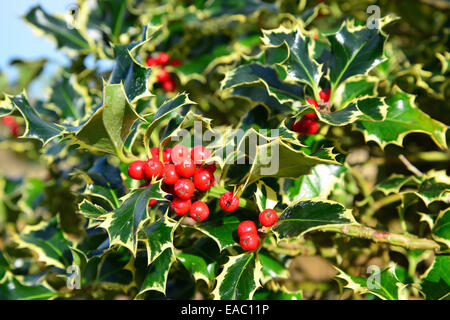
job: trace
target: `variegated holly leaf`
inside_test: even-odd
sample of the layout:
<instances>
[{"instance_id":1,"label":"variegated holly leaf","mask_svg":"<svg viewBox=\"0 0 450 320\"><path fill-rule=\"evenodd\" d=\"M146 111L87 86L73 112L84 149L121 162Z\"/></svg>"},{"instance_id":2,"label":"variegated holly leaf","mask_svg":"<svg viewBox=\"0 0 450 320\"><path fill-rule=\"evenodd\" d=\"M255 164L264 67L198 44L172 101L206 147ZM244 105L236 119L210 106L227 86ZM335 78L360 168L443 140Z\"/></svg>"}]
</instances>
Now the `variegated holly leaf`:
<instances>
[{"instance_id":1,"label":"variegated holly leaf","mask_svg":"<svg viewBox=\"0 0 450 320\"><path fill-rule=\"evenodd\" d=\"M257 189L255 193L256 202L260 211L262 211L266 209L273 209L277 204L278 203L277 194L273 189L266 185L263 181L259 181L257 184Z\"/></svg>"},{"instance_id":2,"label":"variegated holly leaf","mask_svg":"<svg viewBox=\"0 0 450 320\"><path fill-rule=\"evenodd\" d=\"M211 238L203 237L198 240L190 247L181 251L176 254L177 258L193 276L195 280L204 280L210 287L213 283L215 278L215 271L220 255L220 253L217 245Z\"/></svg>"},{"instance_id":3,"label":"variegated holly leaf","mask_svg":"<svg viewBox=\"0 0 450 320\"><path fill-rule=\"evenodd\" d=\"M150 199L165 200L164 195L160 188L161 181L160 181L145 188L134 189L124 197L122 198L122 202L118 208L104 216L104 220L100 226L105 229L108 233L110 241L110 245L119 244L126 247L135 255L137 250L138 234L141 229L143 224L148 218L147 212L148 208L148 203Z\"/></svg>"},{"instance_id":4,"label":"variegated holly leaf","mask_svg":"<svg viewBox=\"0 0 450 320\"><path fill-rule=\"evenodd\" d=\"M285 209L279 217L275 225L272 229L279 240L286 238L297 237L301 236L307 232L323 227L333 225L341 225L356 224L356 222L350 211L339 203L331 201L316 199L305 199L291 205Z\"/></svg>"},{"instance_id":5,"label":"variegated holly leaf","mask_svg":"<svg viewBox=\"0 0 450 320\"><path fill-rule=\"evenodd\" d=\"M246 253L236 256L230 256L228 262L223 267L222 271L217 278L216 286L212 294L215 300L248 300L252 299L254 293L260 285L261 275L261 269L262 267L255 253Z\"/></svg>"},{"instance_id":6,"label":"variegated holly leaf","mask_svg":"<svg viewBox=\"0 0 450 320\"><path fill-rule=\"evenodd\" d=\"M385 60L384 53L384 44L387 37L382 31L382 26L393 20L389 17L380 20L381 28L368 28L364 26L355 26L354 21L347 21L343 23L340 29L336 33L328 35L327 37L331 45L331 62L329 76L331 84L331 92L335 91L342 82L354 76L366 74L377 65Z\"/></svg>"},{"instance_id":7,"label":"variegated holly leaf","mask_svg":"<svg viewBox=\"0 0 450 320\"><path fill-rule=\"evenodd\" d=\"M31 284L31 285L23 283L16 277L10 273L7 273L3 279L0 279L0 300L47 300L56 298L59 294L47 284Z\"/></svg>"},{"instance_id":8,"label":"variegated holly leaf","mask_svg":"<svg viewBox=\"0 0 450 320\"><path fill-rule=\"evenodd\" d=\"M438 216L436 220L432 229L432 235L433 237L436 241L444 243L449 249L450 247L450 209L449 209L442 211Z\"/></svg>"},{"instance_id":9,"label":"variegated holly leaf","mask_svg":"<svg viewBox=\"0 0 450 320\"><path fill-rule=\"evenodd\" d=\"M420 283L422 292L424 293L427 300L444 300L449 298L450 292L450 275L448 271L450 268L450 256L446 255L436 255L433 263L423 276L421 278L421 283Z\"/></svg>"},{"instance_id":10,"label":"variegated holly leaf","mask_svg":"<svg viewBox=\"0 0 450 320\"><path fill-rule=\"evenodd\" d=\"M42 179L36 178L29 178L24 181L23 186L22 194L17 204L21 210L25 213L30 217L32 216L36 209L43 200L44 198L44 191L45 183Z\"/></svg>"},{"instance_id":11,"label":"variegated holly leaf","mask_svg":"<svg viewBox=\"0 0 450 320\"><path fill-rule=\"evenodd\" d=\"M172 264L176 260L173 252L172 248L167 248L157 257L149 267L149 270L142 284L138 296L148 291L153 290L158 291L165 294L166 290L166 285L169 271Z\"/></svg>"},{"instance_id":12,"label":"variegated holly leaf","mask_svg":"<svg viewBox=\"0 0 450 320\"><path fill-rule=\"evenodd\" d=\"M285 178L283 187L285 191L286 202L289 203L295 202L302 199L309 198L319 198L326 199L336 184L342 177L345 171L347 170L345 166L332 164L320 164L313 167L311 174L302 176L298 179L294 180Z\"/></svg>"},{"instance_id":13,"label":"variegated holly leaf","mask_svg":"<svg viewBox=\"0 0 450 320\"><path fill-rule=\"evenodd\" d=\"M289 272L282 261L278 258L277 258L272 255L266 250L263 249L258 252L258 256L262 267L262 276L261 280L262 284L264 284L271 280L275 278L289 278Z\"/></svg>"},{"instance_id":14,"label":"variegated holly leaf","mask_svg":"<svg viewBox=\"0 0 450 320\"><path fill-rule=\"evenodd\" d=\"M369 76L360 76L351 78L343 82L341 86L337 90L336 95L335 93L333 104L339 109L343 108L350 103L356 100L363 99L361 98L375 97L377 96L378 78Z\"/></svg>"},{"instance_id":15,"label":"variegated holly leaf","mask_svg":"<svg viewBox=\"0 0 450 320\"><path fill-rule=\"evenodd\" d=\"M173 235L176 228L178 224L172 219L168 217L167 213L157 221L145 228L144 232L146 236L145 242L147 251L147 261L150 265L162 252L168 248L173 248Z\"/></svg>"},{"instance_id":16,"label":"variegated holly leaf","mask_svg":"<svg viewBox=\"0 0 450 320\"><path fill-rule=\"evenodd\" d=\"M411 183L415 186L416 186L420 183L413 177L409 177L397 174L393 174L388 178L380 183L375 187L375 190L383 192L386 195L393 193L398 193L402 187Z\"/></svg>"},{"instance_id":17,"label":"variegated holly leaf","mask_svg":"<svg viewBox=\"0 0 450 320\"><path fill-rule=\"evenodd\" d=\"M73 245L71 241L67 240L60 228L57 218L54 218L48 222L42 222L34 226L27 226L20 234L15 236L15 241L19 247L29 249L34 252L36 252L38 256L38 260L43 262L47 265L49 265L64 269L72 263L72 254L70 248Z\"/></svg>"},{"instance_id":18,"label":"variegated holly leaf","mask_svg":"<svg viewBox=\"0 0 450 320\"><path fill-rule=\"evenodd\" d=\"M145 132L144 139L144 145L148 154L152 154L150 153L151 145L150 138L153 131L161 122L173 112L174 113L179 110L190 105L195 104L194 102L190 100L187 94L183 93L178 95L175 97L165 102L159 107L152 120Z\"/></svg>"},{"instance_id":19,"label":"variegated holly leaf","mask_svg":"<svg viewBox=\"0 0 450 320\"><path fill-rule=\"evenodd\" d=\"M357 276L352 276L337 268L338 271L337 278L347 281L345 288L349 288L358 294L365 294L370 293L384 300L398 300L402 298L401 290L406 286L398 279L396 267L397 266L393 265L388 268L380 271L376 269L371 270L371 274L368 278Z\"/></svg>"},{"instance_id":20,"label":"variegated holly leaf","mask_svg":"<svg viewBox=\"0 0 450 320\"><path fill-rule=\"evenodd\" d=\"M279 109L283 103L295 101L303 97L303 87L299 85L291 83L281 80L275 68L257 63L252 63L243 65L226 73L225 77L221 83L221 90L226 90L231 96L246 96L243 94L256 94L255 97L252 95L248 95L249 98L258 102L268 101L267 107L273 106Z\"/></svg>"},{"instance_id":21,"label":"variegated holly leaf","mask_svg":"<svg viewBox=\"0 0 450 320\"><path fill-rule=\"evenodd\" d=\"M246 183L249 185L263 177L270 177L297 178L305 174L309 174L314 166L318 164L340 164L335 160L335 156L332 152L332 148L322 149L310 155L306 154L303 150L298 150L288 143L290 142L282 137L272 138L267 138L253 130L249 130L239 146L238 150L242 150L242 146L247 145L256 150L248 152L252 156L249 160L251 164L251 168L246 178Z\"/></svg>"},{"instance_id":22,"label":"variegated holly leaf","mask_svg":"<svg viewBox=\"0 0 450 320\"><path fill-rule=\"evenodd\" d=\"M297 25L296 27L291 30L284 27L283 26L277 29L269 30L263 30L264 35L262 39L264 43L267 47L277 47L278 51L283 51L283 47L286 47L284 56L285 56L284 60L279 64L285 68L287 74L286 79L288 81L296 81L307 84L312 88L315 96L318 101L318 87L322 74L322 67L313 57L313 51L311 39L301 27Z\"/></svg>"},{"instance_id":23,"label":"variegated holly leaf","mask_svg":"<svg viewBox=\"0 0 450 320\"><path fill-rule=\"evenodd\" d=\"M221 251L226 248L231 246L238 245L238 243L233 236L236 233L237 227L242 220L236 215L228 215L230 216L212 217L210 218L200 224L193 226L193 228L205 234L216 242L219 247Z\"/></svg>"},{"instance_id":24,"label":"variegated holly leaf","mask_svg":"<svg viewBox=\"0 0 450 320\"><path fill-rule=\"evenodd\" d=\"M139 116L129 102L124 89L123 84L110 84L104 86L103 101L103 105L98 108L95 112L81 127L73 128L68 135L73 139L73 144L77 144L81 147L96 152L103 152L118 155L122 155L125 142L131 130L132 126Z\"/></svg>"},{"instance_id":25,"label":"variegated holly leaf","mask_svg":"<svg viewBox=\"0 0 450 320\"><path fill-rule=\"evenodd\" d=\"M76 50L80 52L85 52L94 51L89 41L85 35L81 33L79 28L72 27L63 19L47 13L39 6L32 7L24 17L25 21L42 34L48 36L56 41L58 48L62 48L72 50Z\"/></svg>"},{"instance_id":26,"label":"variegated holly leaf","mask_svg":"<svg viewBox=\"0 0 450 320\"><path fill-rule=\"evenodd\" d=\"M136 58L139 51L143 47L155 37L159 34L160 27L149 25L144 28L142 39L140 41L132 42L125 44L114 45L113 49L115 60L115 64L110 77L110 84L118 84L123 82L125 90L128 100L132 103L142 98L151 96L148 85L149 79L152 72L152 69L141 64Z\"/></svg>"},{"instance_id":27,"label":"variegated holly leaf","mask_svg":"<svg viewBox=\"0 0 450 320\"><path fill-rule=\"evenodd\" d=\"M21 138L27 138L36 139L42 142L44 145L56 137L61 135L63 131L62 127L58 125L43 119L36 109L31 106L28 101L25 92L19 95L8 97L13 107L10 112L14 109L18 110L24 119L26 126L25 131Z\"/></svg>"},{"instance_id":28,"label":"variegated holly leaf","mask_svg":"<svg viewBox=\"0 0 450 320\"><path fill-rule=\"evenodd\" d=\"M355 129L361 131L364 135L366 141L375 141L382 149L388 144L395 144L401 146L404 138L408 133L419 132L429 135L436 144L441 148L447 148L446 137L445 135L448 127L444 124L431 118L417 107L414 102L415 96L408 94L397 87L395 87L391 96L386 99L386 103L388 107L385 120L381 122L376 122L363 120L357 121L354 125Z\"/></svg>"},{"instance_id":29,"label":"variegated holly leaf","mask_svg":"<svg viewBox=\"0 0 450 320\"><path fill-rule=\"evenodd\" d=\"M102 221L107 213L107 212L103 207L96 204L86 199L84 199L78 206L81 214L90 220L95 220Z\"/></svg>"},{"instance_id":30,"label":"variegated holly leaf","mask_svg":"<svg viewBox=\"0 0 450 320\"><path fill-rule=\"evenodd\" d=\"M421 182L415 194L421 199L422 199L427 206L431 203L437 201L442 201L450 204L450 177L446 175L445 170L437 171L431 170L425 175L420 178Z\"/></svg>"}]
</instances>

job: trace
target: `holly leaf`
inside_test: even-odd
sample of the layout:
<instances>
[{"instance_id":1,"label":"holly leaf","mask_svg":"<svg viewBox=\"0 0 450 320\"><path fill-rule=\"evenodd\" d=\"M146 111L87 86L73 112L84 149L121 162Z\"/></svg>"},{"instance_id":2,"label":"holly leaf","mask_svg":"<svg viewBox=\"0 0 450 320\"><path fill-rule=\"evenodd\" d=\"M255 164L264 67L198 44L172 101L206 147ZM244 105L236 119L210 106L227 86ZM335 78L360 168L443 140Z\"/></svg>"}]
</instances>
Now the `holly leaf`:
<instances>
[{"instance_id":1,"label":"holly leaf","mask_svg":"<svg viewBox=\"0 0 450 320\"><path fill-rule=\"evenodd\" d=\"M262 274L263 276L261 280L263 284L275 278L289 278L289 272L281 261L273 256L267 250L262 250L257 253L259 258L262 266Z\"/></svg>"},{"instance_id":2,"label":"holly leaf","mask_svg":"<svg viewBox=\"0 0 450 320\"><path fill-rule=\"evenodd\" d=\"M164 195L160 188L161 181L160 181L145 188L134 189L121 199L122 203L118 208L104 216L105 220L99 226L105 229L108 233L110 241L110 245L119 244L127 247L136 256L138 237L138 233L141 229L143 224L148 218L147 212L148 208L148 203L150 199L165 200Z\"/></svg>"},{"instance_id":3,"label":"holly leaf","mask_svg":"<svg viewBox=\"0 0 450 320\"><path fill-rule=\"evenodd\" d=\"M38 254L38 260L43 262L47 265L49 265L64 269L72 263L72 254L70 249L73 245L71 241L67 240L60 228L56 217L48 222L44 221L34 226L26 226L19 235L14 235L15 241L20 248L26 248Z\"/></svg>"},{"instance_id":4,"label":"holly leaf","mask_svg":"<svg viewBox=\"0 0 450 320\"><path fill-rule=\"evenodd\" d=\"M363 294L370 293L384 300L398 300L402 297L400 291L405 285L400 282L396 273L397 266L393 265L379 272L375 270L369 278L349 275L337 268L338 271L337 278L347 281L345 288L348 288L359 294Z\"/></svg>"},{"instance_id":5,"label":"holly leaf","mask_svg":"<svg viewBox=\"0 0 450 320\"><path fill-rule=\"evenodd\" d=\"M46 120L42 119L38 112L29 103L26 96L25 91L22 94L14 96L10 96L9 99L14 107L18 109L25 121L26 126L25 131L21 138L27 138L36 139L40 141L45 145L51 140L60 135L63 131L62 127Z\"/></svg>"},{"instance_id":6,"label":"holly leaf","mask_svg":"<svg viewBox=\"0 0 450 320\"><path fill-rule=\"evenodd\" d=\"M356 222L349 209L347 211L344 206L336 202L317 199L309 199L307 200L303 200L293 204L286 208L279 217L276 224L272 229L278 240L286 238L297 237L301 236L307 232L326 226L335 225L342 225L355 224Z\"/></svg>"},{"instance_id":7,"label":"holly leaf","mask_svg":"<svg viewBox=\"0 0 450 320\"><path fill-rule=\"evenodd\" d=\"M402 146L403 138L410 133L419 132L429 135L436 144L441 148L447 148L446 137L445 137L448 127L442 123L431 118L417 107L414 102L416 96L408 94L397 87L395 87L391 96L386 99L386 103L388 106L386 117L384 121L380 122L367 121L363 120L357 121L354 125L355 129L361 131L364 135L366 141L375 141L383 149L388 144L393 144Z\"/></svg>"},{"instance_id":8,"label":"holly leaf","mask_svg":"<svg viewBox=\"0 0 450 320\"><path fill-rule=\"evenodd\" d=\"M160 254L153 262L150 266L147 275L144 280L140 289L138 295L140 295L147 291L152 290L158 291L165 294L166 290L166 285L169 271L172 264L175 260L172 249L168 248Z\"/></svg>"},{"instance_id":9,"label":"holly leaf","mask_svg":"<svg viewBox=\"0 0 450 320\"><path fill-rule=\"evenodd\" d=\"M216 242L219 247L220 251L228 247L238 244L233 236L234 233L236 233L237 227L241 221L235 214L230 216L223 216L219 218L213 219L208 219L200 224L193 225L193 228L205 234Z\"/></svg>"},{"instance_id":10,"label":"holly leaf","mask_svg":"<svg viewBox=\"0 0 450 320\"><path fill-rule=\"evenodd\" d=\"M333 92L342 82L351 77L362 74L366 74L377 65L385 60L384 53L384 44L387 38L380 28L371 28L356 26L351 20L343 23L339 31L333 34L326 36L331 45L332 56L329 75L331 83L331 91Z\"/></svg>"},{"instance_id":11,"label":"holly leaf","mask_svg":"<svg viewBox=\"0 0 450 320\"><path fill-rule=\"evenodd\" d=\"M146 237L145 242L147 250L148 264L151 264L162 252L168 248L173 248L173 235L175 230L177 226L177 222L167 216L168 211L167 213L160 219L149 226L145 228L144 233L145 231Z\"/></svg>"},{"instance_id":12,"label":"holly leaf","mask_svg":"<svg viewBox=\"0 0 450 320\"><path fill-rule=\"evenodd\" d=\"M58 17L51 15L46 12L38 5L31 8L23 18L28 23L36 30L39 30L39 33L51 37L56 41L58 48L62 48L66 49L75 50L83 52L87 52L92 50L89 41L80 32L78 28L70 28L66 21Z\"/></svg>"},{"instance_id":13,"label":"holly leaf","mask_svg":"<svg viewBox=\"0 0 450 320\"><path fill-rule=\"evenodd\" d=\"M254 293L260 285L261 273L261 265L254 253L247 253L236 256L231 256L228 261L223 267L222 271L217 278L216 286L212 294L215 300L248 300L252 299Z\"/></svg>"},{"instance_id":14,"label":"holly leaf","mask_svg":"<svg viewBox=\"0 0 450 320\"><path fill-rule=\"evenodd\" d=\"M259 181L257 184L257 189L255 193L255 196L258 207L260 211L262 211L266 209L272 209L277 205L278 201L276 192L271 188L266 185L263 181Z\"/></svg>"},{"instance_id":15,"label":"holly leaf","mask_svg":"<svg viewBox=\"0 0 450 320\"><path fill-rule=\"evenodd\" d=\"M39 284L29 285L25 284L20 281L14 276L9 273L0 281L0 300L47 300L56 298L58 296L58 292L57 292L51 288L46 284Z\"/></svg>"},{"instance_id":16,"label":"holly leaf","mask_svg":"<svg viewBox=\"0 0 450 320\"><path fill-rule=\"evenodd\" d=\"M433 237L436 241L444 243L449 249L450 247L450 209L441 212L436 219L432 231L432 235Z\"/></svg>"},{"instance_id":17,"label":"holly leaf","mask_svg":"<svg viewBox=\"0 0 450 320\"><path fill-rule=\"evenodd\" d=\"M330 164L320 164L313 167L311 174L302 176L298 179L294 180L290 179L285 179L284 184L285 195L288 203L296 202L296 201L307 198L319 198L326 199L336 184L342 177L346 170L345 166Z\"/></svg>"},{"instance_id":18,"label":"holly leaf","mask_svg":"<svg viewBox=\"0 0 450 320\"><path fill-rule=\"evenodd\" d=\"M266 289L268 288L261 289L256 291L253 297L253 300L303 300L303 296L302 291L291 292L287 290L287 289L283 287L279 288L278 287L274 289Z\"/></svg>"},{"instance_id":19,"label":"holly leaf","mask_svg":"<svg viewBox=\"0 0 450 320\"><path fill-rule=\"evenodd\" d=\"M318 85L322 76L322 66L313 58L312 49L312 40L307 36L305 31L297 25L294 29L290 30L282 26L281 28L270 30L263 30L263 41L266 46L271 47L278 47L287 46L285 61L282 61L280 65L284 67L287 73L286 80L289 81L296 81L307 84L312 88L314 92L318 92Z\"/></svg>"},{"instance_id":20,"label":"holly leaf","mask_svg":"<svg viewBox=\"0 0 450 320\"><path fill-rule=\"evenodd\" d=\"M433 263L423 276L421 278L421 283L422 292L424 293L427 300L444 300L449 298L450 292L450 274L447 272L450 268L450 256L446 255L436 255Z\"/></svg>"}]
</instances>

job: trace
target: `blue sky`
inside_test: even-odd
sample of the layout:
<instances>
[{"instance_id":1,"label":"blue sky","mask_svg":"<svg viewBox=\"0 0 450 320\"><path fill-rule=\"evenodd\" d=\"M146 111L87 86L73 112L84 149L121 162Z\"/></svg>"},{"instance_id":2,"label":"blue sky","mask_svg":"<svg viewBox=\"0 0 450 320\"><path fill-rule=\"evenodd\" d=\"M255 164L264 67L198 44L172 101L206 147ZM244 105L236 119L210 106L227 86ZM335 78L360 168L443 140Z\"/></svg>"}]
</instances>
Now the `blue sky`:
<instances>
[{"instance_id":1,"label":"blue sky","mask_svg":"<svg viewBox=\"0 0 450 320\"><path fill-rule=\"evenodd\" d=\"M0 70L5 71L10 78L14 78L14 74L8 66L9 62L14 58L29 59L48 58L51 62L46 68L44 72L44 78L49 77L58 65L65 65L69 61L65 54L56 50L56 44L49 39L36 36L28 25L23 22L21 16L25 14L30 7L39 4L49 13L63 13L71 6L69 5L76 3L76 0L0 0L0 39L2 46L0 53ZM34 86L31 90L36 92L39 96L39 87Z\"/></svg>"}]
</instances>

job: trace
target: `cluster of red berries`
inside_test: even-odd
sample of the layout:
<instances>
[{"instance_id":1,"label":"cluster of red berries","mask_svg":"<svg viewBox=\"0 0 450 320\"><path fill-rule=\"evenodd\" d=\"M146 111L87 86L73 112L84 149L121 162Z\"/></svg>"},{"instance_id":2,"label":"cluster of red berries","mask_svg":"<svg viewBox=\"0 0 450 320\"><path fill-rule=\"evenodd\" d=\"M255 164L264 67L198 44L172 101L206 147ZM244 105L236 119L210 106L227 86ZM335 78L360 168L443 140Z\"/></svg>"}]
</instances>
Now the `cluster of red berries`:
<instances>
[{"instance_id":1,"label":"cluster of red berries","mask_svg":"<svg viewBox=\"0 0 450 320\"><path fill-rule=\"evenodd\" d=\"M248 251L257 249L260 243L260 239L256 225L252 220L246 220L241 222L238 226L237 232L240 239L240 244L243 249ZM278 218L277 213L272 209L264 209L259 215L259 221L263 226L267 227L271 227L275 223Z\"/></svg>"},{"instance_id":2,"label":"cluster of red berries","mask_svg":"<svg viewBox=\"0 0 450 320\"><path fill-rule=\"evenodd\" d=\"M300 120L293 122L291 126L291 130L297 132L300 136L307 135L311 135L317 133L319 126L317 120L316 114L313 112L304 115ZM320 99L325 103L329 102L330 94L330 89L324 89L319 92ZM310 104L315 106L316 109L319 109L319 105L315 99L310 98L305 101Z\"/></svg>"},{"instance_id":3,"label":"cluster of red berries","mask_svg":"<svg viewBox=\"0 0 450 320\"><path fill-rule=\"evenodd\" d=\"M16 137L19 135L19 131L20 127L13 116L8 115L3 117L2 118L2 123L9 128L10 132L12 136Z\"/></svg>"},{"instance_id":4,"label":"cluster of red berries","mask_svg":"<svg viewBox=\"0 0 450 320\"><path fill-rule=\"evenodd\" d=\"M128 174L131 178L139 180L144 179L148 180L141 187L149 186L151 180L162 179L162 190L173 195L171 205L171 209L178 215L184 215L189 213L192 218L197 221L203 221L209 216L209 209L207 204L199 200L193 202L191 198L194 196L195 191L206 191L215 183L214 174L216 167L215 163L205 163L211 156L210 151L202 146L195 146L191 150L181 145L177 145L173 148L167 148L163 150L160 157L160 149L156 147L151 149L152 156L147 162L138 160L131 163L128 169ZM151 206L155 204L157 200L150 200L149 205Z\"/></svg>"},{"instance_id":5,"label":"cluster of red berries","mask_svg":"<svg viewBox=\"0 0 450 320\"><path fill-rule=\"evenodd\" d=\"M167 92L172 92L176 90L176 84L175 79L171 78L170 73L164 68L168 65L175 66L181 65L181 61L176 59L170 59L170 56L165 52L161 52L155 57L149 56L146 60L147 65L151 67L158 66L160 67L159 73L157 75L157 79L162 85L163 90Z\"/></svg>"}]
</instances>

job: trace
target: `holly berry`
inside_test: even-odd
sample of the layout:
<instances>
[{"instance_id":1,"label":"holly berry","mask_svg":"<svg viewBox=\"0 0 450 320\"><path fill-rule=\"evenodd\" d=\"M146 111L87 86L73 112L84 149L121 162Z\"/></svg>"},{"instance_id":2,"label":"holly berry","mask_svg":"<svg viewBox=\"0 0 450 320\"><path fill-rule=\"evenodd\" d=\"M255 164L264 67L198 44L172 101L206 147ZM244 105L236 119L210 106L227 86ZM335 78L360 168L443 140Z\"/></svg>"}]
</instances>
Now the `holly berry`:
<instances>
[{"instance_id":1,"label":"holly berry","mask_svg":"<svg viewBox=\"0 0 450 320\"><path fill-rule=\"evenodd\" d=\"M190 209L189 211L190 217L199 222L205 220L209 215L209 209L207 205L207 204L202 201L197 201L192 204Z\"/></svg>"},{"instance_id":2,"label":"holly berry","mask_svg":"<svg viewBox=\"0 0 450 320\"><path fill-rule=\"evenodd\" d=\"M196 188L201 191L205 191L209 189L214 183L214 177L212 173L207 170L203 168L199 168L197 169L196 169L194 174L193 181Z\"/></svg>"},{"instance_id":3,"label":"holly berry","mask_svg":"<svg viewBox=\"0 0 450 320\"><path fill-rule=\"evenodd\" d=\"M165 69L161 69L159 73L157 75L157 80L160 82L164 82L168 80L169 80L170 76L169 72Z\"/></svg>"},{"instance_id":4,"label":"holly berry","mask_svg":"<svg viewBox=\"0 0 450 320\"><path fill-rule=\"evenodd\" d=\"M254 233L246 233L242 235L240 239L240 244L243 249L247 251L254 250L258 248L260 240L258 235Z\"/></svg>"},{"instance_id":5,"label":"holly berry","mask_svg":"<svg viewBox=\"0 0 450 320\"><path fill-rule=\"evenodd\" d=\"M150 180L153 178L161 178L163 171L164 166L160 160L153 158L147 162L147 166L144 169L144 175L146 179Z\"/></svg>"},{"instance_id":6,"label":"holly berry","mask_svg":"<svg viewBox=\"0 0 450 320\"><path fill-rule=\"evenodd\" d=\"M170 58L168 54L164 52L161 52L157 55L156 60L157 64L163 66L167 64L169 62Z\"/></svg>"},{"instance_id":7,"label":"holly berry","mask_svg":"<svg viewBox=\"0 0 450 320\"><path fill-rule=\"evenodd\" d=\"M313 120L315 119L308 118L302 119L303 121L303 128L305 129L305 133L311 135L317 133L317 132L319 128L317 121Z\"/></svg>"},{"instance_id":8,"label":"holly berry","mask_svg":"<svg viewBox=\"0 0 450 320\"><path fill-rule=\"evenodd\" d=\"M324 102L328 102L330 98L330 91L327 87L326 89L324 89L319 92L319 96Z\"/></svg>"},{"instance_id":9,"label":"holly berry","mask_svg":"<svg viewBox=\"0 0 450 320\"><path fill-rule=\"evenodd\" d=\"M182 145L176 145L176 146L172 148L171 154L171 158L172 162L176 164L190 158L189 149Z\"/></svg>"},{"instance_id":10,"label":"holly berry","mask_svg":"<svg viewBox=\"0 0 450 320\"><path fill-rule=\"evenodd\" d=\"M177 67L175 66L180 66L182 64L181 60L177 59L171 59L169 63L172 66Z\"/></svg>"},{"instance_id":11,"label":"holly berry","mask_svg":"<svg viewBox=\"0 0 450 320\"><path fill-rule=\"evenodd\" d=\"M219 203L223 210L230 212L231 212L237 209L239 205L239 198L238 196L234 196L232 192L227 192L223 194L222 195L219 200Z\"/></svg>"},{"instance_id":12,"label":"holly berry","mask_svg":"<svg viewBox=\"0 0 450 320\"><path fill-rule=\"evenodd\" d=\"M157 59L154 58L150 56L146 59L146 62L147 66L152 67L153 67L157 65Z\"/></svg>"},{"instance_id":13,"label":"holly berry","mask_svg":"<svg viewBox=\"0 0 450 320\"><path fill-rule=\"evenodd\" d=\"M211 174L215 174L214 173L216 170L216 165L213 161L212 163L210 163L205 166L204 165L204 169L208 170Z\"/></svg>"},{"instance_id":14,"label":"holly berry","mask_svg":"<svg viewBox=\"0 0 450 320\"><path fill-rule=\"evenodd\" d=\"M156 199L150 199L148 205L150 207L154 205L157 201Z\"/></svg>"},{"instance_id":15,"label":"holly berry","mask_svg":"<svg viewBox=\"0 0 450 320\"><path fill-rule=\"evenodd\" d=\"M153 147L155 148L151 148L151 152L152 158L156 159L160 159L159 158L160 149L157 147Z\"/></svg>"},{"instance_id":16,"label":"holly berry","mask_svg":"<svg viewBox=\"0 0 450 320\"><path fill-rule=\"evenodd\" d=\"M257 234L257 229L256 224L252 221L248 220L244 220L246 221L242 221L238 226L237 231L239 237L242 237L244 234L249 233Z\"/></svg>"},{"instance_id":17,"label":"holly berry","mask_svg":"<svg viewBox=\"0 0 450 320\"><path fill-rule=\"evenodd\" d=\"M168 164L164 166L163 171L163 176L162 174L163 182L170 185L171 185L178 181L180 178L177 172L174 164Z\"/></svg>"},{"instance_id":18,"label":"holly berry","mask_svg":"<svg viewBox=\"0 0 450 320\"><path fill-rule=\"evenodd\" d=\"M194 162L189 159L187 159L183 161L176 164L175 167L178 174L183 177L190 177L195 174L196 166L194 163Z\"/></svg>"},{"instance_id":19,"label":"holly berry","mask_svg":"<svg viewBox=\"0 0 450 320\"><path fill-rule=\"evenodd\" d=\"M171 148L168 148L164 149L162 153L163 163L166 164L170 163L171 161L171 154L172 150Z\"/></svg>"},{"instance_id":20,"label":"holly berry","mask_svg":"<svg viewBox=\"0 0 450 320\"><path fill-rule=\"evenodd\" d=\"M262 225L266 227L270 227L275 223L278 218L278 216L276 212L272 209L264 209L259 215L259 220L261 224Z\"/></svg>"},{"instance_id":21,"label":"holly berry","mask_svg":"<svg viewBox=\"0 0 450 320\"><path fill-rule=\"evenodd\" d=\"M164 91L167 92L172 92L176 90L176 83L174 79L170 78L161 83Z\"/></svg>"},{"instance_id":22,"label":"holly berry","mask_svg":"<svg viewBox=\"0 0 450 320\"><path fill-rule=\"evenodd\" d=\"M171 209L178 215L184 215L188 213L190 209L192 204L191 199L183 199L176 197L172 200L171 205Z\"/></svg>"},{"instance_id":23,"label":"holly berry","mask_svg":"<svg viewBox=\"0 0 450 320\"><path fill-rule=\"evenodd\" d=\"M318 109L319 107L317 101L315 99L309 98L310 99L306 99L306 102L310 104L316 106L314 107Z\"/></svg>"},{"instance_id":24,"label":"holly berry","mask_svg":"<svg viewBox=\"0 0 450 320\"><path fill-rule=\"evenodd\" d=\"M177 181L174 185L174 189L175 193L178 197L183 199L187 199L191 198L194 193L195 189L194 183L190 180L182 178Z\"/></svg>"},{"instance_id":25,"label":"holly berry","mask_svg":"<svg viewBox=\"0 0 450 320\"><path fill-rule=\"evenodd\" d=\"M128 168L128 174L132 179L139 180L144 179L144 171L148 166L146 162L138 160L136 160L131 163Z\"/></svg>"},{"instance_id":26,"label":"holly berry","mask_svg":"<svg viewBox=\"0 0 450 320\"><path fill-rule=\"evenodd\" d=\"M205 163L203 162L211 157L211 154L209 150L202 146L198 145L199 146L194 146L191 151L191 158L194 162L196 164L200 164Z\"/></svg>"}]
</instances>

